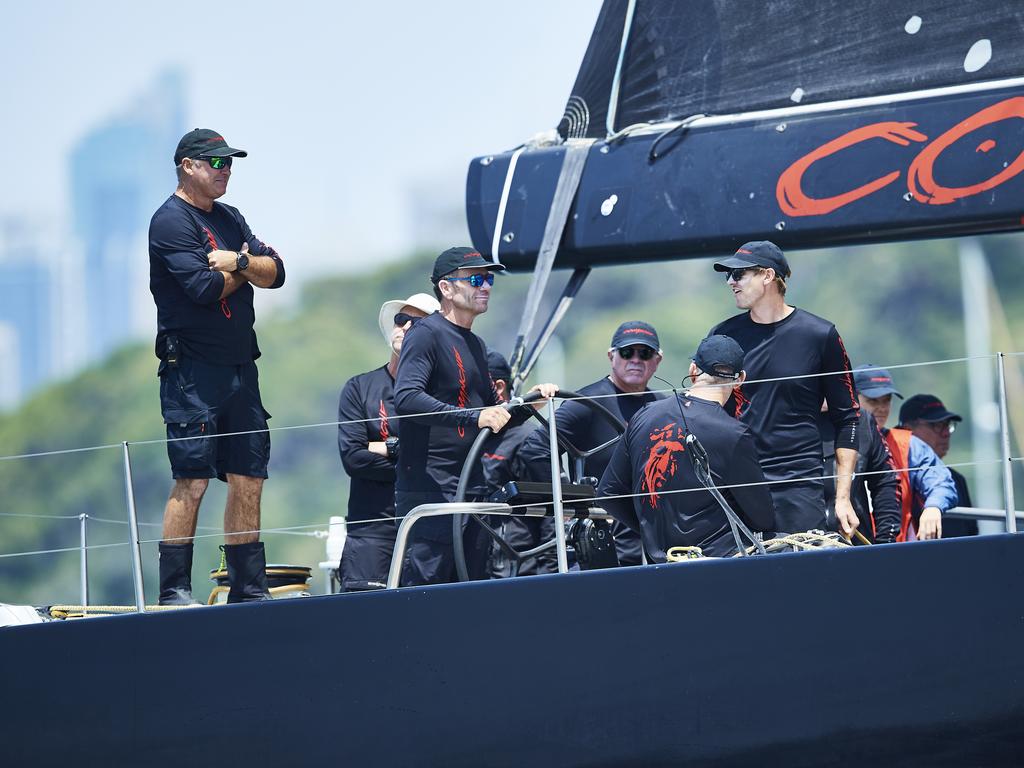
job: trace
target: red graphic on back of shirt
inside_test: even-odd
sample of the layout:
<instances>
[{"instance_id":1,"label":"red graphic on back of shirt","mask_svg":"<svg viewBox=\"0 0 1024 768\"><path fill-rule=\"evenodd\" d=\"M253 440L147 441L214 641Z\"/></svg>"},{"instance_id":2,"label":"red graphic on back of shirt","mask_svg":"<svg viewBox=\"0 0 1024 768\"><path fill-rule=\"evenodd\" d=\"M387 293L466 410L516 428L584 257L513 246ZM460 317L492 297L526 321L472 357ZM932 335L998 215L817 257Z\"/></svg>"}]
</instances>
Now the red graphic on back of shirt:
<instances>
[{"instance_id":1,"label":"red graphic on back of shirt","mask_svg":"<svg viewBox=\"0 0 1024 768\"><path fill-rule=\"evenodd\" d=\"M454 359L458 370L459 380L459 390L456 404L458 408L465 408L468 403L468 395L466 374L461 356L457 348L453 346ZM460 425L457 429L459 437L463 438L465 435L464 427Z\"/></svg>"},{"instance_id":2,"label":"red graphic on back of shirt","mask_svg":"<svg viewBox=\"0 0 1024 768\"><path fill-rule=\"evenodd\" d=\"M386 441L389 436L389 424L388 415L385 406L384 401L380 400L379 412L380 422L380 437L381 441Z\"/></svg>"},{"instance_id":3,"label":"red graphic on back of shirt","mask_svg":"<svg viewBox=\"0 0 1024 768\"><path fill-rule=\"evenodd\" d=\"M682 432L674 423L670 423L650 433L649 438L653 444L644 467L640 488L648 493L647 500L652 508L657 508L659 498L657 491L663 487L668 478L674 476L677 468L676 453L685 451Z\"/></svg>"}]
</instances>

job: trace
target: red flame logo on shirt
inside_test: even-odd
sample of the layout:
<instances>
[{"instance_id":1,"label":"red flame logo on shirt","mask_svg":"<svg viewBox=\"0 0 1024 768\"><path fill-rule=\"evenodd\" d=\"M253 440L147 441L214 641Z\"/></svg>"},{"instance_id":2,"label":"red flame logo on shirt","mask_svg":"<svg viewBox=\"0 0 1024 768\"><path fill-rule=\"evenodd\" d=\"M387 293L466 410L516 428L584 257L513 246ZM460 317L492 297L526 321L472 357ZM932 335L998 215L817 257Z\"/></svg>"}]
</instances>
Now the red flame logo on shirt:
<instances>
[{"instance_id":1,"label":"red flame logo on shirt","mask_svg":"<svg viewBox=\"0 0 1024 768\"><path fill-rule=\"evenodd\" d=\"M380 422L380 437L381 441L386 441L389 436L389 421L387 412L385 406L384 401L380 400L379 412Z\"/></svg>"},{"instance_id":2,"label":"red flame logo on shirt","mask_svg":"<svg viewBox=\"0 0 1024 768\"><path fill-rule=\"evenodd\" d=\"M459 380L459 389L456 406L460 408L465 408L468 402L467 380L462 358L457 348L453 346L454 358L458 370ZM460 425L457 429L459 437L462 439L465 435L464 427Z\"/></svg>"},{"instance_id":3,"label":"red flame logo on shirt","mask_svg":"<svg viewBox=\"0 0 1024 768\"><path fill-rule=\"evenodd\" d=\"M209 244L213 250L217 250L219 247L216 239L211 230L207 227L203 226L202 228L206 235ZM226 318L231 319L232 314L226 298L222 298L220 301L221 310Z\"/></svg>"},{"instance_id":4,"label":"red flame logo on shirt","mask_svg":"<svg viewBox=\"0 0 1024 768\"><path fill-rule=\"evenodd\" d=\"M652 508L657 508L659 497L657 491L663 487L668 478L674 476L677 466L675 454L685 451L682 432L673 422L651 432L649 438L653 444L644 467L641 489L647 492L647 500Z\"/></svg>"},{"instance_id":5,"label":"red flame logo on shirt","mask_svg":"<svg viewBox=\"0 0 1024 768\"><path fill-rule=\"evenodd\" d=\"M751 401L744 395L739 386L733 388L734 410L733 416L736 418L740 418L746 410L746 407Z\"/></svg>"}]
</instances>

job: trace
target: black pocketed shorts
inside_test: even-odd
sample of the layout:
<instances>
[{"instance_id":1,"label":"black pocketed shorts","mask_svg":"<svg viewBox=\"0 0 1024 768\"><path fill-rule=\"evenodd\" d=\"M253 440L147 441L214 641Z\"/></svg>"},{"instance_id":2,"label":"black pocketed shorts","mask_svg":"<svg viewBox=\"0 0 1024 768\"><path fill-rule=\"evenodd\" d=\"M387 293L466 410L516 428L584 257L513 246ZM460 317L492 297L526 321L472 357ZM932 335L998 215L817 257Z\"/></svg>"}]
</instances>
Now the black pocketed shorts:
<instances>
[{"instance_id":1,"label":"black pocketed shorts","mask_svg":"<svg viewBox=\"0 0 1024 768\"><path fill-rule=\"evenodd\" d=\"M177 479L217 477L225 481L227 473L266 479L270 452L270 438L266 422L271 415L264 409L260 398L257 367L254 362L241 365L216 365L183 356L176 365L161 364L159 373L161 404L168 440L167 448L173 477Z\"/></svg>"},{"instance_id":2,"label":"black pocketed shorts","mask_svg":"<svg viewBox=\"0 0 1024 768\"><path fill-rule=\"evenodd\" d=\"M385 588L390 570L395 542L395 537L388 538L354 535L350 533L346 539L339 567L339 577L342 592L373 590Z\"/></svg>"}]
</instances>

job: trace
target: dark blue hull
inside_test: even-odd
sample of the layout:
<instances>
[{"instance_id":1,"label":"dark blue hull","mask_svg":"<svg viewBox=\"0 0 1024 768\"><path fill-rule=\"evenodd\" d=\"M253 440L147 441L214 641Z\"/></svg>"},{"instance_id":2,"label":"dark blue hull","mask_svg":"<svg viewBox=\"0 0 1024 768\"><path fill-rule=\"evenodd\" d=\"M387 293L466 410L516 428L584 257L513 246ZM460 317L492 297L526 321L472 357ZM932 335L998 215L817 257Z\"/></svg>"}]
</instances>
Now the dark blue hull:
<instances>
[{"instance_id":1,"label":"dark blue hull","mask_svg":"<svg viewBox=\"0 0 1024 768\"><path fill-rule=\"evenodd\" d=\"M0 630L3 690L2 746L5 765L288 766L668 766L714 764L788 765L1019 765L1024 753L1024 604L1024 536L1004 536L806 553L292 600L150 615L70 621Z\"/></svg>"}]
</instances>

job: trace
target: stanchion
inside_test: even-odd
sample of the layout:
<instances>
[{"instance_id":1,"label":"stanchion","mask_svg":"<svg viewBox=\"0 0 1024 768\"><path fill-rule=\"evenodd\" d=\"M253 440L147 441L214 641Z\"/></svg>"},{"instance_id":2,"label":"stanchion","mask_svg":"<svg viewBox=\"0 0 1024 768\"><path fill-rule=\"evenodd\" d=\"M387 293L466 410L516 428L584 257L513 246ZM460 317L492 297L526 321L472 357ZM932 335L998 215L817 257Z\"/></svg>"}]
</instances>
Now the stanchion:
<instances>
[{"instance_id":1,"label":"stanchion","mask_svg":"<svg viewBox=\"0 0 1024 768\"><path fill-rule=\"evenodd\" d=\"M568 571L561 485L561 472L558 445L554 398L548 400L549 439L552 480L553 511L555 526L556 546L558 569L561 574Z\"/></svg>"},{"instance_id":2,"label":"stanchion","mask_svg":"<svg viewBox=\"0 0 1024 768\"><path fill-rule=\"evenodd\" d=\"M83 609L87 608L89 600L88 585L88 555L87 532L87 525L88 515L84 513L79 515L80 525L80 596Z\"/></svg>"},{"instance_id":3,"label":"stanchion","mask_svg":"<svg viewBox=\"0 0 1024 768\"><path fill-rule=\"evenodd\" d=\"M129 542L132 561L132 569L136 606L139 613L145 613L144 590L138 526L132 479L129 449L127 442L122 442L124 475L130 538Z\"/></svg>"},{"instance_id":4,"label":"stanchion","mask_svg":"<svg viewBox=\"0 0 1024 768\"><path fill-rule=\"evenodd\" d=\"M1017 532L1011 455L1009 424L1006 389L1005 370L1005 353L999 351L997 355L998 375L998 387L1003 473L1003 486L1006 517L1006 530L1010 533Z\"/></svg>"}]
</instances>

